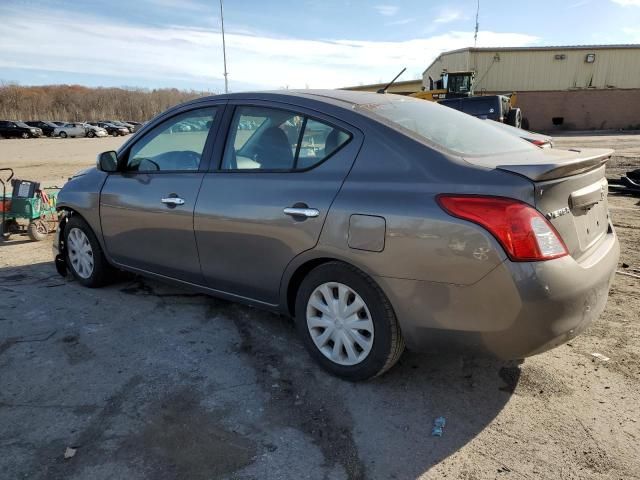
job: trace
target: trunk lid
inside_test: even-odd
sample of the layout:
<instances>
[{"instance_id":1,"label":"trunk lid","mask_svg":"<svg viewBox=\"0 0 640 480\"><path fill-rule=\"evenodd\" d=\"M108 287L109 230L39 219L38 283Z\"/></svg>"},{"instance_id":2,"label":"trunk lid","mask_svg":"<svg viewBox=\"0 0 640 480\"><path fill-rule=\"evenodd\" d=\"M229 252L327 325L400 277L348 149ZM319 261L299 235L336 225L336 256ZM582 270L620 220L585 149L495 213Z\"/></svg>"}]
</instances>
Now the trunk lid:
<instances>
[{"instance_id":1,"label":"trunk lid","mask_svg":"<svg viewBox=\"0 0 640 480\"><path fill-rule=\"evenodd\" d=\"M523 176L531 180L534 184L535 206L550 222L556 229L564 241L571 256L578 260L602 240L609 231L609 216L607 200L608 186L605 176L605 164L614 152L609 149L580 149L567 150L549 149L536 152L518 153L508 157L493 158L494 168ZM489 167L489 161L483 158L482 165Z\"/></svg>"}]
</instances>

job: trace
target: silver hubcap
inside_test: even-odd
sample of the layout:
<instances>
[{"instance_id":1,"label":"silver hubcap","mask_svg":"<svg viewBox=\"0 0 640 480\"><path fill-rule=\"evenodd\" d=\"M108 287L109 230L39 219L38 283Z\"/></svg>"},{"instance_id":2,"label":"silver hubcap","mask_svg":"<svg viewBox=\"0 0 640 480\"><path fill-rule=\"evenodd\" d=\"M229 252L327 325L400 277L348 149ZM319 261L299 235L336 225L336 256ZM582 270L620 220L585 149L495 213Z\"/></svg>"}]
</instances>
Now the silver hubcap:
<instances>
[{"instance_id":1,"label":"silver hubcap","mask_svg":"<svg viewBox=\"0 0 640 480\"><path fill-rule=\"evenodd\" d=\"M94 268L94 259L91 245L85 233L78 228L72 228L67 238L68 243L67 247L68 251L68 256L72 266L76 273L81 277L86 279L90 277Z\"/></svg>"},{"instance_id":2,"label":"silver hubcap","mask_svg":"<svg viewBox=\"0 0 640 480\"><path fill-rule=\"evenodd\" d=\"M351 288L343 284L335 282L330 282L319 285L312 293L307 303L306 316L307 324L312 340L325 357L338 364L349 366L358 364L364 360L370 352L373 345L374 335L374 327L369 310L361 297Z\"/></svg>"}]
</instances>

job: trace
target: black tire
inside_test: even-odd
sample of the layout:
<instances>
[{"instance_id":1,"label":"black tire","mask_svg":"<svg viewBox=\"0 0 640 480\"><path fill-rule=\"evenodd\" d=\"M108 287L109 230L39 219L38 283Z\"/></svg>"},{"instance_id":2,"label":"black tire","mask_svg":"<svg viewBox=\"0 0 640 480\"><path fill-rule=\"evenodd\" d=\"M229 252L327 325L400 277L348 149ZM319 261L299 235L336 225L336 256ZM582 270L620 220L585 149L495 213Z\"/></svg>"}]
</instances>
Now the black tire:
<instances>
[{"instance_id":1,"label":"black tire","mask_svg":"<svg viewBox=\"0 0 640 480\"><path fill-rule=\"evenodd\" d=\"M67 138L67 136L68 136L66 132L62 131L61 133L60 131L59 137L62 138Z\"/></svg>"},{"instance_id":2,"label":"black tire","mask_svg":"<svg viewBox=\"0 0 640 480\"><path fill-rule=\"evenodd\" d=\"M76 214L69 219L64 228L65 252L65 258L68 268L79 283L86 287L93 288L103 286L111 280L113 272L113 267L108 264L101 247L94 233L84 219ZM69 240L69 236L73 229L79 229L85 234L91 247L94 266L90 275L85 278L79 274L69 257L71 250Z\"/></svg>"},{"instance_id":3,"label":"black tire","mask_svg":"<svg viewBox=\"0 0 640 480\"><path fill-rule=\"evenodd\" d=\"M8 231L6 232L4 232L4 225L0 216L0 240L9 240L11 236L11 232L8 227L8 224L7 227Z\"/></svg>"},{"instance_id":4,"label":"black tire","mask_svg":"<svg viewBox=\"0 0 640 480\"><path fill-rule=\"evenodd\" d=\"M91 138L95 137L95 132L93 130L89 130L87 133L87 137Z\"/></svg>"},{"instance_id":5,"label":"black tire","mask_svg":"<svg viewBox=\"0 0 640 480\"><path fill-rule=\"evenodd\" d=\"M112 136L114 137L118 137L119 135L118 131L114 130L113 132L112 130Z\"/></svg>"},{"instance_id":6,"label":"black tire","mask_svg":"<svg viewBox=\"0 0 640 480\"><path fill-rule=\"evenodd\" d=\"M26 139L30 138L31 135L27 132L22 132L20 136L22 139Z\"/></svg>"},{"instance_id":7,"label":"black tire","mask_svg":"<svg viewBox=\"0 0 640 480\"><path fill-rule=\"evenodd\" d=\"M328 262L317 267L308 274L302 282L296 296L295 316L296 326L306 348L313 358L325 369L334 375L350 381L361 381L383 374L397 362L405 348L404 341L395 314L389 301L378 285L367 275L353 266L340 262ZM360 363L348 366L337 363L328 358L321 352L312 339L307 323L306 315L309 298L317 287L328 282L335 282L343 284L355 291L361 297L369 311L374 328L373 345L369 353Z\"/></svg>"},{"instance_id":8,"label":"black tire","mask_svg":"<svg viewBox=\"0 0 640 480\"><path fill-rule=\"evenodd\" d=\"M46 239L48 234L48 229L46 223L39 220L29 222L27 229L27 233L31 240L36 241L42 241Z\"/></svg>"},{"instance_id":9,"label":"black tire","mask_svg":"<svg viewBox=\"0 0 640 480\"><path fill-rule=\"evenodd\" d=\"M529 130L530 128L530 124L528 118L524 117L522 120L521 127L524 130Z\"/></svg>"},{"instance_id":10,"label":"black tire","mask_svg":"<svg viewBox=\"0 0 640 480\"><path fill-rule=\"evenodd\" d=\"M506 122L507 124L517 128L521 128L522 124L522 111L518 108L513 108L508 112Z\"/></svg>"}]
</instances>

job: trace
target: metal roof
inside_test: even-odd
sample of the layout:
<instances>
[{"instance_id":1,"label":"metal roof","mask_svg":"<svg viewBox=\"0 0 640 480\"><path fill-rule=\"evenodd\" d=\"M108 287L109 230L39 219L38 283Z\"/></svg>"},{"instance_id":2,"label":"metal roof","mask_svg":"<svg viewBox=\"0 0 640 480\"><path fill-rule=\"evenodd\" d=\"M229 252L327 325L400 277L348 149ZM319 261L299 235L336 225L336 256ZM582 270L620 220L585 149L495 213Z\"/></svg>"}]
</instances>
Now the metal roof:
<instances>
[{"instance_id":1,"label":"metal roof","mask_svg":"<svg viewBox=\"0 0 640 480\"><path fill-rule=\"evenodd\" d=\"M544 46L509 47L468 47L442 52L439 56L466 51L473 52L481 52L488 51L492 52L501 51L522 51L567 50L590 50L613 49L640 49L640 44L619 44L601 45L566 45Z\"/></svg>"}]
</instances>

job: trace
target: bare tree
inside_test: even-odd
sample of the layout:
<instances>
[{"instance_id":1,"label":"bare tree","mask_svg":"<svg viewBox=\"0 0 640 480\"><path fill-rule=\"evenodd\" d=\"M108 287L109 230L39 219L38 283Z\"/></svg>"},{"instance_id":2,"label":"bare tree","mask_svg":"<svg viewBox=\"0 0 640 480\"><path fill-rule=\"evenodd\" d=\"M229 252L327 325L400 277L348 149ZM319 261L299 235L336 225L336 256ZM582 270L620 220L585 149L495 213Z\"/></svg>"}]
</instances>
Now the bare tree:
<instances>
[{"instance_id":1,"label":"bare tree","mask_svg":"<svg viewBox=\"0 0 640 480\"><path fill-rule=\"evenodd\" d=\"M0 82L0 119L17 120L88 121L110 119L145 121L174 105L213 93L192 90L188 91L175 89L109 88L100 87L92 88L76 85L23 86L14 83Z\"/></svg>"}]
</instances>

